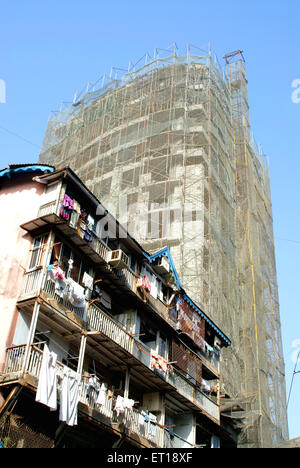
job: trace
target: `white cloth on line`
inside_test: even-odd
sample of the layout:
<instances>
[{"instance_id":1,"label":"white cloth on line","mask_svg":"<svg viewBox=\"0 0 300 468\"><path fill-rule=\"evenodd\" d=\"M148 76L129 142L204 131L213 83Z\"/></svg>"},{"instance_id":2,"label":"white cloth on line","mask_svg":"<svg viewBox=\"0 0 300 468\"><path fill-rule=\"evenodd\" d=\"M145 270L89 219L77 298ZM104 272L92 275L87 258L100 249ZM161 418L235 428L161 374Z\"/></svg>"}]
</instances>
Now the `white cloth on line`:
<instances>
[{"instance_id":1,"label":"white cloth on line","mask_svg":"<svg viewBox=\"0 0 300 468\"><path fill-rule=\"evenodd\" d=\"M145 414L146 414L145 412L141 412L140 414L139 412L138 421L140 425L144 425L145 421Z\"/></svg>"},{"instance_id":2,"label":"white cloth on line","mask_svg":"<svg viewBox=\"0 0 300 468\"><path fill-rule=\"evenodd\" d=\"M153 436L157 435L156 434L156 424L157 418L154 414L149 412L149 418L150 422L149 427L149 434Z\"/></svg>"},{"instance_id":3,"label":"white cloth on line","mask_svg":"<svg viewBox=\"0 0 300 468\"><path fill-rule=\"evenodd\" d=\"M96 399L98 391L99 391L100 387L100 386L95 376L90 376L89 381L88 379L87 397L87 398Z\"/></svg>"},{"instance_id":4,"label":"white cloth on line","mask_svg":"<svg viewBox=\"0 0 300 468\"><path fill-rule=\"evenodd\" d=\"M83 285L89 289L93 290L93 278L94 277L90 276L86 271L83 276L83 280L82 281Z\"/></svg>"},{"instance_id":5,"label":"white cloth on line","mask_svg":"<svg viewBox=\"0 0 300 468\"><path fill-rule=\"evenodd\" d=\"M87 321L87 314L88 310L87 303L85 295L84 288L73 280L74 279L68 278L66 281L67 285L66 292L67 290L66 298L75 308L82 309L80 312L80 315L83 321Z\"/></svg>"},{"instance_id":6,"label":"white cloth on line","mask_svg":"<svg viewBox=\"0 0 300 468\"><path fill-rule=\"evenodd\" d=\"M43 355L40 373L37 390L36 397L36 401L48 406L51 410L55 411L57 408L57 376L56 363L57 357L56 353L50 351L46 343L44 347Z\"/></svg>"},{"instance_id":7,"label":"white cloth on line","mask_svg":"<svg viewBox=\"0 0 300 468\"><path fill-rule=\"evenodd\" d=\"M115 406L115 408L114 408L117 413L117 416L119 416L119 414L124 412L125 410L124 403L124 399L123 397L119 395L117 398Z\"/></svg>"},{"instance_id":8,"label":"white cloth on line","mask_svg":"<svg viewBox=\"0 0 300 468\"><path fill-rule=\"evenodd\" d=\"M125 398L124 399L124 408L131 409L131 411L135 402L133 399Z\"/></svg>"},{"instance_id":9,"label":"white cloth on line","mask_svg":"<svg viewBox=\"0 0 300 468\"><path fill-rule=\"evenodd\" d=\"M105 384L102 384L100 388L100 390L97 399L96 404L102 406L104 406L106 401L106 396L107 386L106 388Z\"/></svg>"},{"instance_id":10,"label":"white cloth on line","mask_svg":"<svg viewBox=\"0 0 300 468\"><path fill-rule=\"evenodd\" d=\"M81 375L75 372L70 369L64 368L61 393L60 398L60 411L59 420L65 422L70 426L77 425L78 410L79 394L81 379Z\"/></svg>"},{"instance_id":11,"label":"white cloth on line","mask_svg":"<svg viewBox=\"0 0 300 468\"><path fill-rule=\"evenodd\" d=\"M202 380L202 385L204 390L209 392L211 389L210 383L207 381L203 379Z\"/></svg>"},{"instance_id":12,"label":"white cloth on line","mask_svg":"<svg viewBox=\"0 0 300 468\"><path fill-rule=\"evenodd\" d=\"M150 294L155 298L153 299L157 299L158 295L158 290L157 279L155 275L152 275L151 280L151 289Z\"/></svg>"},{"instance_id":13,"label":"white cloth on line","mask_svg":"<svg viewBox=\"0 0 300 468\"><path fill-rule=\"evenodd\" d=\"M85 307L86 304L86 300L84 292L84 288L70 278L69 277L66 281L66 282L68 286L68 299L74 307Z\"/></svg>"}]
</instances>

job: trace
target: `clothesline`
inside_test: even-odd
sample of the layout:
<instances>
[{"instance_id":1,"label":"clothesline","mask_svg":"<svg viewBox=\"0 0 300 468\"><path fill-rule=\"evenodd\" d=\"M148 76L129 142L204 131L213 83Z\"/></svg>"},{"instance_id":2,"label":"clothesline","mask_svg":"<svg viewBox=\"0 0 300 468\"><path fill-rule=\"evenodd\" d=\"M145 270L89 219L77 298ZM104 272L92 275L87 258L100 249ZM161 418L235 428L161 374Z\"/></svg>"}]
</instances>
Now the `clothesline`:
<instances>
[{"instance_id":1,"label":"clothesline","mask_svg":"<svg viewBox=\"0 0 300 468\"><path fill-rule=\"evenodd\" d=\"M152 356L151 351L150 353L143 349L143 347L136 342L135 343L139 350L140 350L150 357ZM171 365L172 364L177 363L177 361L169 361L171 362L166 362L167 365Z\"/></svg>"}]
</instances>

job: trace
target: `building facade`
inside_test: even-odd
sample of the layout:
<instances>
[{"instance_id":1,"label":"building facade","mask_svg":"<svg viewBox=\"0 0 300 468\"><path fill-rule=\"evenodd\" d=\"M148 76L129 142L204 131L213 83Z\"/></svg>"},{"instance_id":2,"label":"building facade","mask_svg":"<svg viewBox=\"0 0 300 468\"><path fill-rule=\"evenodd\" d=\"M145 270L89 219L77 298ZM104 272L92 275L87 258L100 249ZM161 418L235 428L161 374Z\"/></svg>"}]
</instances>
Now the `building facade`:
<instances>
[{"instance_id":1,"label":"building facade","mask_svg":"<svg viewBox=\"0 0 300 468\"><path fill-rule=\"evenodd\" d=\"M9 334L14 331L18 313L16 306L16 291L20 290L22 283L29 249L32 241L20 227L23 222L34 217L41 202L41 197L44 190L42 185L32 181L33 175L37 176L46 172L52 172L54 168L47 166L33 164L31 165L12 165L0 171L0 206L3 213L5 213L5 227L0 248L1 256L2 274L0 280L1 304L0 321L1 319L0 342L0 371L3 370L5 358L5 349L13 337Z\"/></svg>"},{"instance_id":2,"label":"building facade","mask_svg":"<svg viewBox=\"0 0 300 468\"><path fill-rule=\"evenodd\" d=\"M193 300L182 286L168 247L149 254L140 245L108 211L69 167L58 170L44 166L43 171L29 172L38 199L22 217L20 229L23 234L10 245L11 254L22 248L23 276L10 295L14 320L10 321L5 337L0 378L0 438L2 446L32 448L36 447L99 448L166 448L235 447L237 443L236 426L224 411L221 415L220 401L227 398L221 391L220 357L223 350L231 345L230 339ZM23 183L12 177L1 186L1 198L16 190ZM17 256L14 260L17 268L20 260ZM24 236L28 245L21 244ZM19 198L18 205L21 210L22 202Z\"/></svg>"},{"instance_id":3,"label":"building facade","mask_svg":"<svg viewBox=\"0 0 300 468\"><path fill-rule=\"evenodd\" d=\"M237 418L240 406L247 414L238 444L245 447L270 447L288 438L284 369L274 247L272 213L268 166L262 153L255 143L251 134L245 63L241 50L226 56L223 71L209 53L199 56L199 50L188 48L186 57L179 57L176 50L166 56L158 55L137 70L132 68L122 77L112 77L101 85L91 84L84 93L50 119L39 161L57 166L69 164L96 195L126 226L129 231L149 253L168 245L184 287L231 338L232 346L222 354L223 392L230 399L233 418Z\"/></svg>"}]
</instances>

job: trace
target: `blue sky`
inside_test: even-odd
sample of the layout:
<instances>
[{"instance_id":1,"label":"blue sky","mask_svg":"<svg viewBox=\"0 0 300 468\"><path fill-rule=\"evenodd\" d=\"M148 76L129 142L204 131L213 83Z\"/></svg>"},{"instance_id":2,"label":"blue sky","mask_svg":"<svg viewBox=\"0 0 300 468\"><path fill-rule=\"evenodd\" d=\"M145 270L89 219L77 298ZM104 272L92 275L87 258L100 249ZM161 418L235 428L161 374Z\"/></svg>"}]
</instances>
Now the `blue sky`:
<instances>
[{"instance_id":1,"label":"blue sky","mask_svg":"<svg viewBox=\"0 0 300 468\"><path fill-rule=\"evenodd\" d=\"M36 162L50 111L59 109L61 101L71 101L75 92L84 88L88 81L95 81L104 73L110 73L111 66L127 68L129 61L136 62L148 51L151 55L155 48L166 48L176 41L180 52L185 53L187 42L200 47L210 42L220 61L225 53L240 49L244 51L249 83L250 116L255 137L269 157L273 206L274 228L281 312L282 332L286 370L287 392L289 391L294 365L293 356L300 348L300 301L298 292L300 256L299 177L300 173L299 142L300 105L292 102L292 82L300 77L300 19L300 0L220 1L188 0L184 2L176 0L143 2L133 0L108 2L89 0L83 2L62 0L26 1L16 0L12 2L0 2L0 169L10 163ZM295 377L289 405L289 426L291 438L300 436L300 373ZM1 83L6 85L5 103L1 103Z\"/></svg>"}]
</instances>

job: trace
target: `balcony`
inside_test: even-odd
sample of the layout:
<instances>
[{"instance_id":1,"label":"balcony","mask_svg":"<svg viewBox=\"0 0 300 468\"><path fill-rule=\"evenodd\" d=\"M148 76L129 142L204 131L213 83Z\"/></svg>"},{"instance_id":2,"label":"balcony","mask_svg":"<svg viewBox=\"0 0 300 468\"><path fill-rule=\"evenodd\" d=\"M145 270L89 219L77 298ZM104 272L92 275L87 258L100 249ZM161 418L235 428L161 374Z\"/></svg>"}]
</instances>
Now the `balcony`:
<instances>
[{"instance_id":1,"label":"balcony","mask_svg":"<svg viewBox=\"0 0 300 468\"><path fill-rule=\"evenodd\" d=\"M38 218L23 225L24 229L30 230L50 222L56 225L56 227L68 237L86 254L101 267L103 274L119 287L126 294L130 294L137 297L144 302L145 306L156 313L174 329L174 322L170 319L168 306L158 298L154 298L150 293L137 287L137 279L134 273L127 269L117 270L107 263L107 255L110 250L108 246L99 238L94 234L91 242L87 242L75 229L71 227L67 221L59 216L57 199L40 207L38 213ZM23 294L18 300L23 300L35 294L37 295L41 285L40 280L40 270L35 270L26 274L25 285ZM215 374L219 374L219 356L214 353L199 351L199 356L203 363L209 370ZM66 305L73 310L72 305ZM80 311L75 312L80 316Z\"/></svg>"},{"instance_id":2,"label":"balcony","mask_svg":"<svg viewBox=\"0 0 300 468\"><path fill-rule=\"evenodd\" d=\"M80 384L79 401L78 409L80 414L90 417L104 425L113 432L129 439L134 443L140 446L150 448L154 447L173 448L192 448L196 447L176 434L171 435L161 426L150 422L145 422L140 412L134 408L131 410L127 409L122 413L117 416L114 410L116 397L109 398L107 394L103 406L96 405L97 395L94 389L87 398L88 382L88 378L83 376ZM43 352L35 346L31 346L29 363L26 373L22 369L26 345L19 346L8 348L5 368L3 373L0 377L0 385L4 385L7 382L11 382L23 379L36 391L43 357ZM62 377L64 366L61 362L57 362L56 365L57 375ZM60 379L58 379L58 396L61 390L60 383Z\"/></svg>"},{"instance_id":3,"label":"balcony","mask_svg":"<svg viewBox=\"0 0 300 468\"><path fill-rule=\"evenodd\" d=\"M26 231L30 232L48 225L54 225L58 231L74 242L74 244L96 264L106 264L107 254L110 249L96 234L92 232L92 240L88 243L84 238L83 232L78 232L75 228L71 226L69 222L60 216L58 211L57 201L54 201L41 206L38 211L38 217L35 219L23 224L21 227Z\"/></svg>"},{"instance_id":4,"label":"balcony","mask_svg":"<svg viewBox=\"0 0 300 468\"><path fill-rule=\"evenodd\" d=\"M199 410L203 411L218 424L220 419L219 412L219 406L197 388L192 380L182 374L172 366L168 366L168 373L154 371L151 367L150 349L143 343L133 336L125 327L120 324L99 307L93 303L89 305L87 314L84 313L84 309L75 307L64 298L59 297L55 291L55 286L53 282L46 279L47 270L39 269L26 275L23 294L19 297L19 306L22 306L22 302L30 298L40 297L43 301L45 307L58 312L61 321L64 317L72 323L74 327L88 329L88 335L94 340L97 345L102 341L108 343L109 348L113 347L116 356L124 356L125 351L127 361L133 362L139 373L146 379L151 381L162 390L172 392L192 410Z\"/></svg>"}]
</instances>

